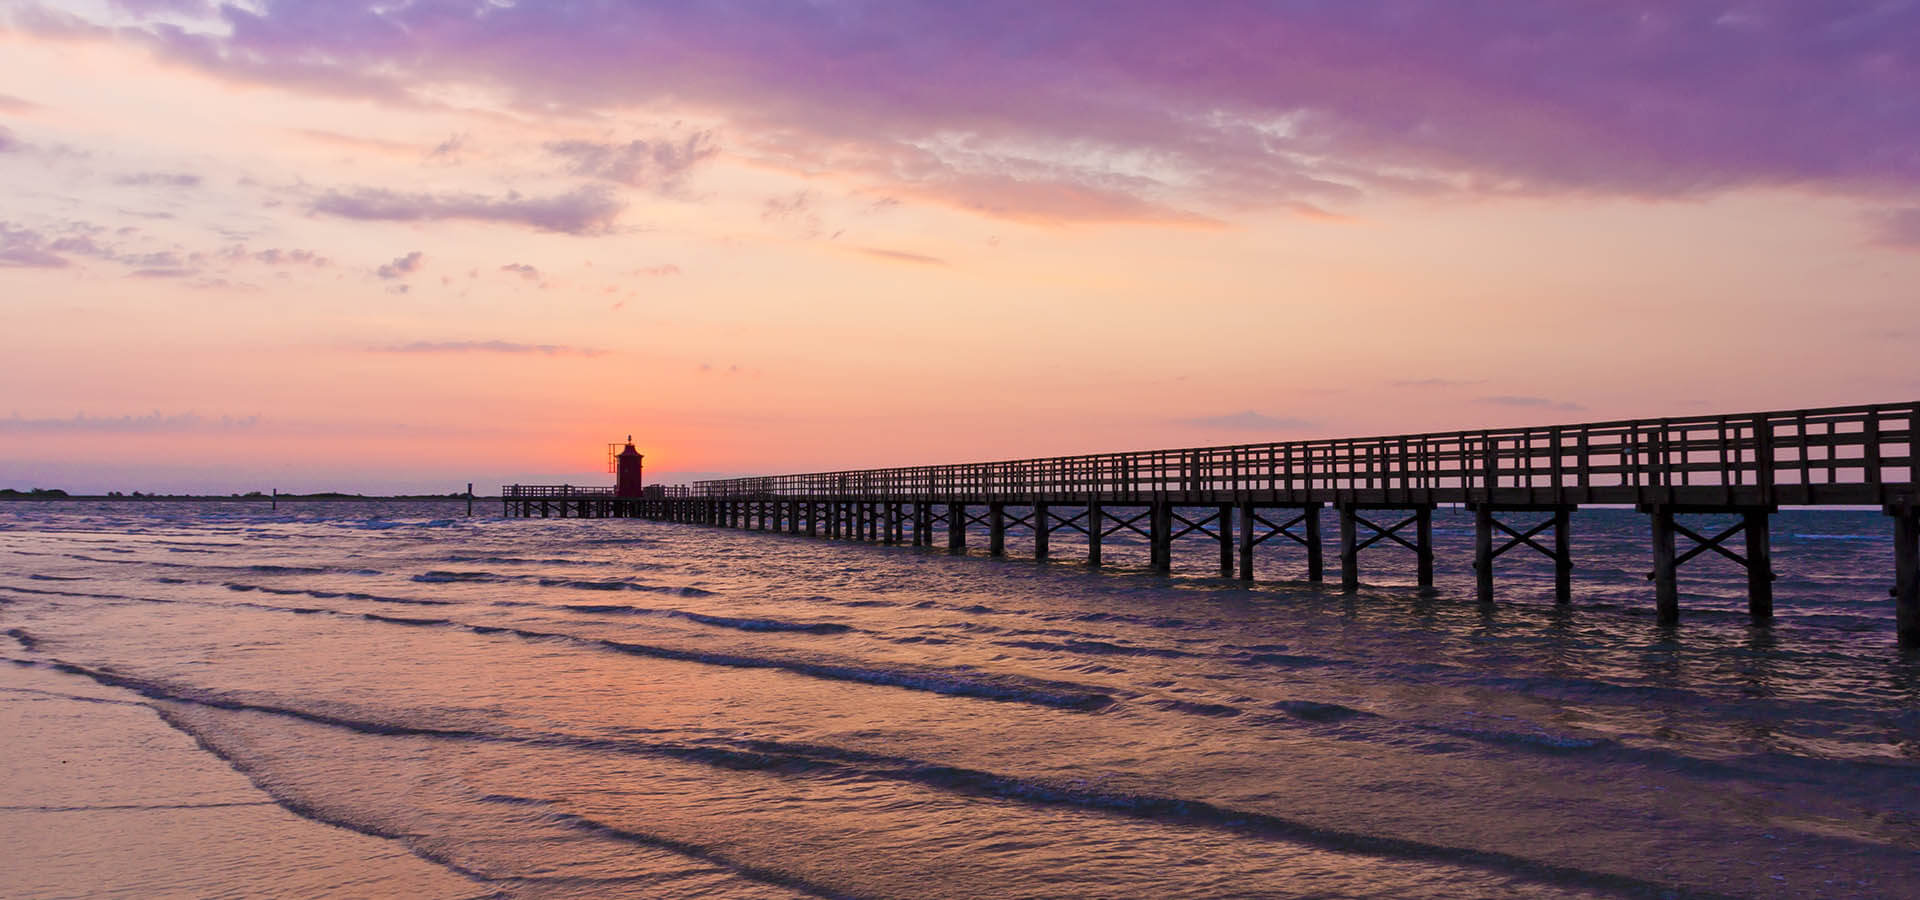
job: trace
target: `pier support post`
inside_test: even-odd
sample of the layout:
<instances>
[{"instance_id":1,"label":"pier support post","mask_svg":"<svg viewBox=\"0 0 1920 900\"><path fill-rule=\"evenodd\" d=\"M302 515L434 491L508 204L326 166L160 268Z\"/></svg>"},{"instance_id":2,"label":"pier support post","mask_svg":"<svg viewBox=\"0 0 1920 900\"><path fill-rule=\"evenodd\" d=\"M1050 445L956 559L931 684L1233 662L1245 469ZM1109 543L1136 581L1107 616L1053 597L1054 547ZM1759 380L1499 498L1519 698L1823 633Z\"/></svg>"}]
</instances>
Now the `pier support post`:
<instances>
[{"instance_id":1,"label":"pier support post","mask_svg":"<svg viewBox=\"0 0 1920 900\"><path fill-rule=\"evenodd\" d=\"M1887 510L1895 518L1894 547L1896 583L1892 593L1895 599L1897 638L1900 646L1908 648L1920 648L1920 507L1907 507Z\"/></svg>"},{"instance_id":2,"label":"pier support post","mask_svg":"<svg viewBox=\"0 0 1920 900\"><path fill-rule=\"evenodd\" d=\"M1555 545L1555 595L1556 603L1567 604L1571 602L1571 579L1573 568L1571 552L1570 528L1571 510L1565 506L1555 510L1554 519Z\"/></svg>"},{"instance_id":3,"label":"pier support post","mask_svg":"<svg viewBox=\"0 0 1920 900\"><path fill-rule=\"evenodd\" d=\"M1677 586L1676 536L1672 509L1664 506L1651 510L1655 591L1658 623L1664 625L1676 624L1679 619L1678 593Z\"/></svg>"},{"instance_id":4,"label":"pier support post","mask_svg":"<svg viewBox=\"0 0 1920 900\"><path fill-rule=\"evenodd\" d=\"M1089 549L1088 564L1091 568L1098 569L1102 564L1102 546L1105 527L1103 509L1097 496L1092 496L1087 502L1086 520Z\"/></svg>"},{"instance_id":5,"label":"pier support post","mask_svg":"<svg viewBox=\"0 0 1920 900\"><path fill-rule=\"evenodd\" d=\"M1155 498L1150 509L1150 544L1152 545L1151 564L1154 570L1163 574L1171 572L1172 538L1172 504L1163 498Z\"/></svg>"},{"instance_id":6,"label":"pier support post","mask_svg":"<svg viewBox=\"0 0 1920 900\"><path fill-rule=\"evenodd\" d=\"M1357 547L1357 530L1356 511L1351 505L1339 505L1339 547L1342 589L1350 591L1358 588Z\"/></svg>"},{"instance_id":7,"label":"pier support post","mask_svg":"<svg viewBox=\"0 0 1920 900\"><path fill-rule=\"evenodd\" d=\"M1417 584L1422 587L1431 587L1434 583L1434 554L1432 536L1432 505L1422 505L1415 509L1416 527Z\"/></svg>"},{"instance_id":8,"label":"pier support post","mask_svg":"<svg viewBox=\"0 0 1920 900\"><path fill-rule=\"evenodd\" d=\"M948 549L952 552L964 551L966 541L966 504L949 502L947 506L948 512Z\"/></svg>"},{"instance_id":9,"label":"pier support post","mask_svg":"<svg viewBox=\"0 0 1920 900\"><path fill-rule=\"evenodd\" d=\"M1320 504L1313 503L1303 510L1308 559L1308 581L1314 583L1321 583L1324 579L1324 549L1320 525Z\"/></svg>"},{"instance_id":10,"label":"pier support post","mask_svg":"<svg viewBox=\"0 0 1920 900\"><path fill-rule=\"evenodd\" d=\"M886 513L884 544L889 545L895 545L899 542L901 513L900 505L893 501L888 501L885 506Z\"/></svg>"},{"instance_id":11,"label":"pier support post","mask_svg":"<svg viewBox=\"0 0 1920 900\"><path fill-rule=\"evenodd\" d=\"M1474 565L1476 572L1476 591L1478 603L1488 604L1493 602L1494 587L1493 561L1494 557L1493 546L1494 515L1491 506L1484 503L1475 507L1475 546Z\"/></svg>"},{"instance_id":12,"label":"pier support post","mask_svg":"<svg viewBox=\"0 0 1920 900\"><path fill-rule=\"evenodd\" d=\"M1756 622L1766 622L1773 618L1773 571L1771 565L1769 512L1764 510L1748 510L1743 513L1745 529L1750 615Z\"/></svg>"},{"instance_id":13,"label":"pier support post","mask_svg":"<svg viewBox=\"0 0 1920 900\"><path fill-rule=\"evenodd\" d=\"M1220 504L1218 508L1217 530L1220 553L1220 574L1222 578L1232 577L1234 573L1234 504Z\"/></svg>"},{"instance_id":14,"label":"pier support post","mask_svg":"<svg viewBox=\"0 0 1920 900\"><path fill-rule=\"evenodd\" d=\"M931 508L929 503L923 499L915 501L913 505L914 510L913 521L914 535L913 546L931 546Z\"/></svg>"},{"instance_id":15,"label":"pier support post","mask_svg":"<svg viewBox=\"0 0 1920 900\"><path fill-rule=\"evenodd\" d=\"M1243 581L1250 582L1255 579L1254 564L1254 550L1255 546L1254 531L1255 509L1250 500L1242 500L1238 506L1239 528L1239 578Z\"/></svg>"},{"instance_id":16,"label":"pier support post","mask_svg":"<svg viewBox=\"0 0 1920 900\"><path fill-rule=\"evenodd\" d=\"M1005 537L1006 527L1005 504L999 502L989 503L989 555L995 557L1001 557L1005 555Z\"/></svg>"},{"instance_id":17,"label":"pier support post","mask_svg":"<svg viewBox=\"0 0 1920 900\"><path fill-rule=\"evenodd\" d=\"M1043 501L1035 501L1032 505L1031 512L1035 543L1035 556L1037 560L1045 560L1049 558L1051 525L1049 505Z\"/></svg>"}]
</instances>

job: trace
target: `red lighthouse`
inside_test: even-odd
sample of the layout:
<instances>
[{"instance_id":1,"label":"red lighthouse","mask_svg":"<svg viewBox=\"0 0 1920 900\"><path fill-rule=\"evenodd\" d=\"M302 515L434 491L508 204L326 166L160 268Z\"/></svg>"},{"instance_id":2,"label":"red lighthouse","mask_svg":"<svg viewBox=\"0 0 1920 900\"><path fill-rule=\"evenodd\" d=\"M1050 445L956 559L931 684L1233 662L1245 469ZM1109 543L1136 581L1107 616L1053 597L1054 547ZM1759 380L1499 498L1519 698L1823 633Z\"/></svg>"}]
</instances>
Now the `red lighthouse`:
<instances>
[{"instance_id":1,"label":"red lighthouse","mask_svg":"<svg viewBox=\"0 0 1920 900\"><path fill-rule=\"evenodd\" d=\"M642 467L643 455L637 451L629 435L627 442L615 458L615 469L616 475L615 498L639 498L643 496Z\"/></svg>"}]
</instances>

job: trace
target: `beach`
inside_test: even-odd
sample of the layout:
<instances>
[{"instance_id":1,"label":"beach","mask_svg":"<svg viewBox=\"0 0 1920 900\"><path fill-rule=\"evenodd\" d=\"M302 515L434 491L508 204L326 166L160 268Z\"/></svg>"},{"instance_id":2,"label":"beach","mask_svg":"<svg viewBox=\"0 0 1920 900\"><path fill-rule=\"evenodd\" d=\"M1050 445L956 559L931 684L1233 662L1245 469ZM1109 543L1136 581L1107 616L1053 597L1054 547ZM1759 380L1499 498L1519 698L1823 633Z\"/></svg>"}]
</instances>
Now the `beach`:
<instances>
[{"instance_id":1,"label":"beach","mask_svg":"<svg viewBox=\"0 0 1920 900\"><path fill-rule=\"evenodd\" d=\"M1007 897L1899 896L1920 890L1910 859L1920 843L1920 661L1890 645L1883 517L1871 512L1782 512L1777 530L1778 620L1770 629L1746 621L1738 572L1690 570L1684 621L1672 630L1651 622L1641 524L1628 509L1577 514L1582 577L1572 605L1553 604L1551 566L1515 567L1492 608L1471 602L1471 572L1444 569L1431 592L1384 558L1355 593L1297 581L1298 560L1275 554L1253 587L1211 576L1204 547L1182 552L1170 577L1151 573L1141 545L1111 546L1106 574L1063 560L1042 563L640 521L467 519L455 503L64 503L0 507L0 706L6 773L0 833L19 861L0 873L0 894L10 896ZM1470 541L1462 511L1440 511L1436 541Z\"/></svg>"}]
</instances>

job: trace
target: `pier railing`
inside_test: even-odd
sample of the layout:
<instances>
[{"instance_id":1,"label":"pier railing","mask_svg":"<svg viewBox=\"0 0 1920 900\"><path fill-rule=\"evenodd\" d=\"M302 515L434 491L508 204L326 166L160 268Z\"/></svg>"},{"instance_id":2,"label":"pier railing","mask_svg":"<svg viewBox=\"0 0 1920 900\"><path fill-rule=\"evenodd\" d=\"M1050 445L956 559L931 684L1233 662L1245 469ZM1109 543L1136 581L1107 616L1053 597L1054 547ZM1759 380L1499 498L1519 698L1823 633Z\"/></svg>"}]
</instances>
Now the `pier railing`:
<instances>
[{"instance_id":1,"label":"pier railing","mask_svg":"<svg viewBox=\"0 0 1920 900\"><path fill-rule=\"evenodd\" d=\"M610 497L614 497L614 487L589 487L566 485L507 485L502 487L502 496L506 499L544 499Z\"/></svg>"},{"instance_id":2,"label":"pier railing","mask_svg":"<svg viewBox=\"0 0 1920 900\"><path fill-rule=\"evenodd\" d=\"M689 495L710 498L796 497L889 499L946 498L1013 501L1094 496L1116 499L1250 497L1273 502L1578 504L1605 503L1669 505L1914 505L1920 470L1914 435L1920 434L1920 402L1799 410L1240 445L696 481Z\"/></svg>"}]
</instances>

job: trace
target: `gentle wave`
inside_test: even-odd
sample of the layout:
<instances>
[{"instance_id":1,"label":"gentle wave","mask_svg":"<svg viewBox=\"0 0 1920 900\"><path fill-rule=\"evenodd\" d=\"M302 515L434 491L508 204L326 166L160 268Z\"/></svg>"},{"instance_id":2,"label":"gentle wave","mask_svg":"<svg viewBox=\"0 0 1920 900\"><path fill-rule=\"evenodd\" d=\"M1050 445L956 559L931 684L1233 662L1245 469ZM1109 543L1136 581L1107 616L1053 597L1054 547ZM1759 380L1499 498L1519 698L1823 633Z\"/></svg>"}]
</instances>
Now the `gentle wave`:
<instances>
[{"instance_id":1,"label":"gentle wave","mask_svg":"<svg viewBox=\"0 0 1920 900\"><path fill-rule=\"evenodd\" d=\"M500 734L483 730L373 721L218 694L64 662L54 662L50 667L135 692L152 700L188 703L223 710L275 714L373 736L407 736L524 744L661 756L733 770L749 769L790 776L822 775L887 779L921 785L952 793L1050 807L1062 807L1304 844L1337 851L1413 860L1434 860L1521 875L1549 883L1653 895L1670 886L1618 873L1593 871L1505 853L1324 827L1265 813L1228 807L1210 801L1149 793L1097 789L1082 782L1064 783L826 745L743 739L726 746L659 743L547 734ZM392 830L347 824L355 830L391 839L407 837ZM169 723L190 734L201 734L162 708ZM1718 894L1689 892L1693 896L1712 897Z\"/></svg>"}]
</instances>

